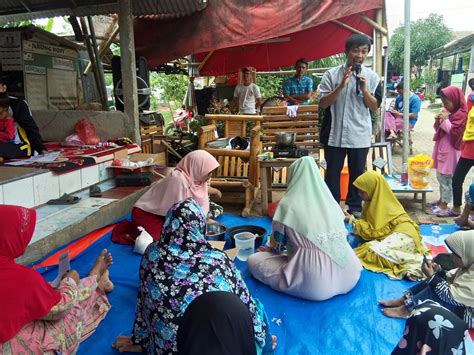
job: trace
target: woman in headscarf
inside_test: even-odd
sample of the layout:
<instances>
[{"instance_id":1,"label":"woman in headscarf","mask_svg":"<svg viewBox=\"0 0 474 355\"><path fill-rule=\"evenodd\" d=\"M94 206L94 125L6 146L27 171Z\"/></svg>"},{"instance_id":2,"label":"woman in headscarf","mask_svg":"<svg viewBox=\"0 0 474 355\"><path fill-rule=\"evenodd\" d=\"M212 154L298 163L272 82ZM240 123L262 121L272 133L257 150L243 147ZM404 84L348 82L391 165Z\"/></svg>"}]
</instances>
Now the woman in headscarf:
<instances>
[{"instance_id":1,"label":"woman in headscarf","mask_svg":"<svg viewBox=\"0 0 474 355\"><path fill-rule=\"evenodd\" d=\"M383 314L389 317L400 318L406 318L417 304L426 300L431 300L436 302L453 312L465 321L470 328L474 327L474 230L457 232L452 234L446 238L445 243L452 252L453 263L458 267L446 273L437 265L431 262L427 261L423 263L423 271L427 279L406 290L402 297L392 300L379 302L382 306L391 307L382 309Z\"/></svg>"},{"instance_id":2,"label":"woman in headscarf","mask_svg":"<svg viewBox=\"0 0 474 355\"><path fill-rule=\"evenodd\" d=\"M108 269L112 261L112 257L105 249L101 252L87 277L80 279L77 271L69 271L60 282L56 290L36 271L30 268L16 263L15 259L23 255L32 237L36 221L36 211L18 206L0 205L0 348L0 354L43 353L61 353L68 354L75 353L80 343L91 335L105 317L111 306L104 293L113 290L113 285L109 278Z\"/></svg>"},{"instance_id":3,"label":"woman in headscarf","mask_svg":"<svg viewBox=\"0 0 474 355\"><path fill-rule=\"evenodd\" d=\"M209 210L209 192L208 181L212 173L219 165L216 159L209 153L203 150L196 150L186 155L178 164L171 174L159 181L153 184L151 188L136 202L132 211L132 221L138 226L143 226L155 241L159 239L166 214L172 205L187 198L192 198L197 201L207 217Z\"/></svg>"},{"instance_id":4,"label":"woman in headscarf","mask_svg":"<svg viewBox=\"0 0 474 355\"><path fill-rule=\"evenodd\" d=\"M457 164L461 154L463 136L466 124L467 116L467 107L463 92L457 87L453 86L449 86L441 90L441 99L444 107L442 112L436 116L434 125L435 133L433 140L435 144L432 155L434 163L433 167L436 168L440 191L440 197L436 204L432 204L432 209L427 211L427 213L443 217L459 216L460 212L460 204L454 203L452 210L448 209L448 204L453 200L453 175L456 169ZM460 202L461 196L458 197Z\"/></svg>"},{"instance_id":5,"label":"woman in headscarf","mask_svg":"<svg viewBox=\"0 0 474 355\"><path fill-rule=\"evenodd\" d=\"M401 279L405 277L412 279L423 278L421 267L423 260L423 255L426 251L422 244L419 227L413 222L391 190L388 184L382 175L374 171L367 171L354 181L354 186L359 190L359 194L364 202L361 218L353 222L353 232L366 241L354 250L365 268L378 273L384 273L393 279Z\"/></svg>"},{"instance_id":6,"label":"woman in headscarf","mask_svg":"<svg viewBox=\"0 0 474 355\"><path fill-rule=\"evenodd\" d=\"M273 218L271 239L266 251L261 251L250 256L247 262L249 270L255 278L278 291L309 300L326 300L336 295L348 293L358 282L362 268L360 263L347 241L347 231L344 224L344 214L321 177L320 171L312 157L303 157L294 162L289 169L288 189L278 206Z\"/></svg>"},{"instance_id":7,"label":"woman in headscarf","mask_svg":"<svg viewBox=\"0 0 474 355\"><path fill-rule=\"evenodd\" d=\"M423 354L442 355L447 354L466 355L466 349L465 340L468 336L467 327L466 323L452 312L433 301L426 301L416 306L410 314L406 322L403 334L399 342L392 352L392 355L414 355Z\"/></svg>"},{"instance_id":8,"label":"woman in headscarf","mask_svg":"<svg viewBox=\"0 0 474 355\"><path fill-rule=\"evenodd\" d=\"M256 350L262 349L267 341L265 340L269 332L263 308L258 302L253 299L234 264L224 252L213 248L205 239L206 220L204 211L194 199L187 199L172 206L167 215L160 240L149 245L142 259L140 269L140 282L135 319L131 337L119 337L114 345L119 351L144 351L150 354L178 354L177 336L181 320L188 306L199 296L210 292L223 291L237 295L247 308L252 319ZM206 355L206 349L202 349L202 353Z\"/></svg>"}]
</instances>

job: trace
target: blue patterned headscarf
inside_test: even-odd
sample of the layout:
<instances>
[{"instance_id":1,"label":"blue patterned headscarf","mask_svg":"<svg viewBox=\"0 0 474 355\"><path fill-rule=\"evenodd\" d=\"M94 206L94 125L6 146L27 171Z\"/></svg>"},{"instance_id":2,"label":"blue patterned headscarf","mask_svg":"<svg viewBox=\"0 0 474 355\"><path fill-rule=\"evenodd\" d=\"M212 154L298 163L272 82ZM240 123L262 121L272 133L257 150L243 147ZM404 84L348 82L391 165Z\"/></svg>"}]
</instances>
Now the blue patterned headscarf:
<instances>
[{"instance_id":1,"label":"blue patterned headscarf","mask_svg":"<svg viewBox=\"0 0 474 355\"><path fill-rule=\"evenodd\" d=\"M149 245L142 259L140 269L140 286L132 338L133 343L138 344L149 353L177 353L177 334L179 323L186 309L195 298L207 292L224 291L237 295L248 308L253 320L256 344L264 346L267 329L263 317L234 264L223 251L212 248L205 238L206 217L203 211L194 199L187 199L172 206L167 214L160 240Z\"/></svg>"}]
</instances>

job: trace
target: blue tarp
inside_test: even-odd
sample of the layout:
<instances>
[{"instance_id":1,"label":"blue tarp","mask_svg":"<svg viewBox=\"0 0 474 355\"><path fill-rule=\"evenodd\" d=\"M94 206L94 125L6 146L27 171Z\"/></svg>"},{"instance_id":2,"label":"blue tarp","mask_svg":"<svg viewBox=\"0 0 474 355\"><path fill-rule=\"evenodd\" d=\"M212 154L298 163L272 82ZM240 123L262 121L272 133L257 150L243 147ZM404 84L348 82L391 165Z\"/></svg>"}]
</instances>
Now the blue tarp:
<instances>
[{"instance_id":1,"label":"blue tarp","mask_svg":"<svg viewBox=\"0 0 474 355\"><path fill-rule=\"evenodd\" d=\"M382 274L377 274L364 270L357 285L350 293L322 302L305 301L274 291L252 278L243 262L236 260L236 264L240 270L253 296L259 299L265 306L273 334L278 336L277 354L389 354L401 337L404 321L385 317L381 313L376 300L398 297L408 287L414 284L406 281L392 281ZM115 285L115 290L108 296L113 308L94 334L80 346L79 353L90 354L107 354L118 353L110 346L119 335L129 335L133 321L137 294L139 265L141 256L133 253L133 246L125 246L112 243L109 234L90 247L82 254L72 261L72 267L78 270L81 275L86 275L101 249L106 248L113 253L114 263L110 270L111 277ZM251 224L262 226L271 232L271 220L265 217L247 218L231 215L222 215L218 221L228 226ZM58 268L52 268L43 273L48 280L54 279ZM441 234L449 233L457 229L454 225L444 226ZM423 234L430 234L429 230L430 226L421 226Z\"/></svg>"}]
</instances>

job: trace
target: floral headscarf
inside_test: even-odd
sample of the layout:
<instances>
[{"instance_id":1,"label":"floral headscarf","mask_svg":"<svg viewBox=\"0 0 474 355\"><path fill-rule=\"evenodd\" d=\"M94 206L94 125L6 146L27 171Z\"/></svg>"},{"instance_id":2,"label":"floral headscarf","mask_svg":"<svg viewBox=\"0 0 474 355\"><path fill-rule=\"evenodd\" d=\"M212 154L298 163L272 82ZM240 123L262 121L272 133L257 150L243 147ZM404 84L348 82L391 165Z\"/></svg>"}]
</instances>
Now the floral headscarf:
<instances>
[{"instance_id":1,"label":"floral headscarf","mask_svg":"<svg viewBox=\"0 0 474 355\"><path fill-rule=\"evenodd\" d=\"M167 215L160 240L149 245L142 259L140 269L140 284L132 340L135 344L139 344L149 353L177 353L177 332L180 321L186 309L195 298L207 292L224 291L237 295L248 308L253 320L256 342L260 346L264 346L267 329L263 317L234 264L225 253L210 246L205 239L206 218L203 211L195 200L187 199L172 206Z\"/></svg>"}]
</instances>

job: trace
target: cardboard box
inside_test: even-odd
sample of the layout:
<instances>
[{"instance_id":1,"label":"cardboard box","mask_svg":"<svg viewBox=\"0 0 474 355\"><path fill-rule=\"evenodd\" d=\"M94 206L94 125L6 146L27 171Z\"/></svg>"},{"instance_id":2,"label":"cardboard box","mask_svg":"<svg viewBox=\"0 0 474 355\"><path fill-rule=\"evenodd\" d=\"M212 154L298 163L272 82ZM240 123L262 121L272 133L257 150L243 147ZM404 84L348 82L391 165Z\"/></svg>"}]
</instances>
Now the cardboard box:
<instances>
[{"instance_id":1,"label":"cardboard box","mask_svg":"<svg viewBox=\"0 0 474 355\"><path fill-rule=\"evenodd\" d=\"M141 167L125 166L110 166L106 168L114 169L115 174L139 172L153 171L154 166L159 165L166 166L166 157L164 152L159 153L155 154L145 153L140 153L132 154L129 158L127 152L128 151L120 151L114 154L114 159L118 159L122 160L128 158L132 162L146 161L149 157L153 158L153 163L145 165Z\"/></svg>"},{"instance_id":2,"label":"cardboard box","mask_svg":"<svg viewBox=\"0 0 474 355\"><path fill-rule=\"evenodd\" d=\"M214 248L221 250L225 252L232 261L234 260L238 252L239 248L235 248L224 250L225 241L208 241L209 244Z\"/></svg>"}]
</instances>

